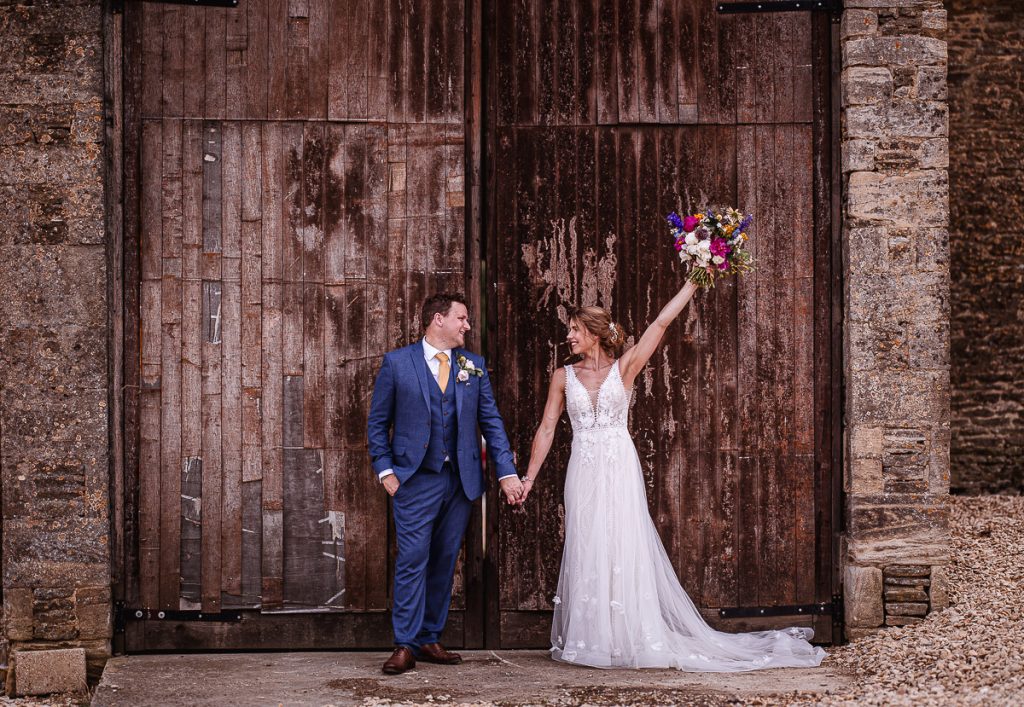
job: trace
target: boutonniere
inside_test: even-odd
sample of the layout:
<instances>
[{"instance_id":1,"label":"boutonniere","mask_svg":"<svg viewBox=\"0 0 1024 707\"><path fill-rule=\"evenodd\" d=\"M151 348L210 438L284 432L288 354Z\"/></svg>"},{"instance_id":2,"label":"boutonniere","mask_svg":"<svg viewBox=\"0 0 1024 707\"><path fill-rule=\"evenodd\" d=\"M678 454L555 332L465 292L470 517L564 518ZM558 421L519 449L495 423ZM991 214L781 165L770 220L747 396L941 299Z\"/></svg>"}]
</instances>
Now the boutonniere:
<instances>
[{"instance_id":1,"label":"boutonniere","mask_svg":"<svg viewBox=\"0 0 1024 707\"><path fill-rule=\"evenodd\" d=\"M470 376L482 377L484 373L482 369L476 367L473 362L463 355L458 355L456 360L459 370L457 374L457 382L468 383Z\"/></svg>"}]
</instances>

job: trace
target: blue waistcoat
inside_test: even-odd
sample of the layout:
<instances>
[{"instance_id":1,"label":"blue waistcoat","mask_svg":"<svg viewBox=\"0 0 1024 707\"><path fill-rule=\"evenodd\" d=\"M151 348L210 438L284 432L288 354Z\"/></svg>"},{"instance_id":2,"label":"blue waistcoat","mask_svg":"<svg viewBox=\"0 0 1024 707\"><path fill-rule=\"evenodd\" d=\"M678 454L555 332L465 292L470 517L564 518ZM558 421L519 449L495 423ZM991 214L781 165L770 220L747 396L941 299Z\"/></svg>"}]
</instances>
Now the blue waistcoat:
<instances>
[{"instance_id":1,"label":"blue waistcoat","mask_svg":"<svg viewBox=\"0 0 1024 707\"><path fill-rule=\"evenodd\" d=\"M455 393L455 363L450 364L449 381L443 396L440 388L435 382L425 359L421 359L422 363L427 369L431 408L431 430L427 449L421 467L437 472L441 469L447 455L453 467L458 471L457 454L457 415Z\"/></svg>"}]
</instances>

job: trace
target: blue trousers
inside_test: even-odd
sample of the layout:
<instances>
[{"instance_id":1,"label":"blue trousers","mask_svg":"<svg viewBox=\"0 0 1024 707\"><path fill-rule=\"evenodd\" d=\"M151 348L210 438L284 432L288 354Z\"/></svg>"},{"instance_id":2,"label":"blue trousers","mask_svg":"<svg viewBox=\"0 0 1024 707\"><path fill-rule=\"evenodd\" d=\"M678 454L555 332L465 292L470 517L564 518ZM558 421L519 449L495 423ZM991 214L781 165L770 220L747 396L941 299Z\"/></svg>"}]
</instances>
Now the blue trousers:
<instances>
[{"instance_id":1,"label":"blue trousers","mask_svg":"<svg viewBox=\"0 0 1024 707\"><path fill-rule=\"evenodd\" d=\"M464 492L458 472L446 462L441 472L420 469L401 485L392 500L397 540L397 553L394 576L392 620L396 645L405 645L416 651L421 645L437 642L446 624L451 597L454 569L467 527L472 505Z\"/></svg>"}]
</instances>

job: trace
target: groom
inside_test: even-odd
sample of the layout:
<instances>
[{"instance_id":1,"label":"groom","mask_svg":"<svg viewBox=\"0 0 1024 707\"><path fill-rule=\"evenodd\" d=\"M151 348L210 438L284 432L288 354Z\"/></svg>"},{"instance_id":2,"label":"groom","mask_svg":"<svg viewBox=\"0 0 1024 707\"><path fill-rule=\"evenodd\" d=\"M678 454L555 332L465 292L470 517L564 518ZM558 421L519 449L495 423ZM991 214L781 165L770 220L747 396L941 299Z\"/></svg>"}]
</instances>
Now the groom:
<instances>
[{"instance_id":1,"label":"groom","mask_svg":"<svg viewBox=\"0 0 1024 707\"><path fill-rule=\"evenodd\" d=\"M399 674L414 667L417 659L449 665L461 663L460 655L445 650L438 641L447 620L455 565L474 501L484 493L478 427L487 441L489 457L509 504L517 503L523 492L503 424L496 405L483 358L461 348L470 325L467 306L461 294L440 293L427 298L421 312L424 337L412 345L386 353L375 384L368 419L368 447L374 470L392 499L398 551L395 565L392 619L396 649L382 667L386 674Z\"/></svg>"}]
</instances>

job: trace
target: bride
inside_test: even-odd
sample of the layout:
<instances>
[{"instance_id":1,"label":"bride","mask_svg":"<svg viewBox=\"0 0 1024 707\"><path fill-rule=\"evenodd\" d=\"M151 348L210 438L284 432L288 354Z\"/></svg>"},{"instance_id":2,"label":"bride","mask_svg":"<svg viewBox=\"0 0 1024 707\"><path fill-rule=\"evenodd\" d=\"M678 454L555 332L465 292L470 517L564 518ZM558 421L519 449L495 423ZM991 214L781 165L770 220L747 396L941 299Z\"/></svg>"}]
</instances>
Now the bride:
<instances>
[{"instance_id":1,"label":"bride","mask_svg":"<svg viewBox=\"0 0 1024 707\"><path fill-rule=\"evenodd\" d=\"M693 297L697 287L689 281L665 306L634 347L621 354L625 333L604 308L584 307L572 313L567 337L572 353L582 357L580 363L559 368L552 377L542 420L534 436L521 504L532 489L550 448L559 416L567 408L574 433L565 486L565 541L551 632L552 654L556 660L595 667L672 668L688 671L740 671L788 666L818 666L826 653L808 642L814 631L803 628L731 634L709 628L680 584L648 511L640 461L626 425L633 383L662 340L667 328Z\"/></svg>"}]
</instances>

